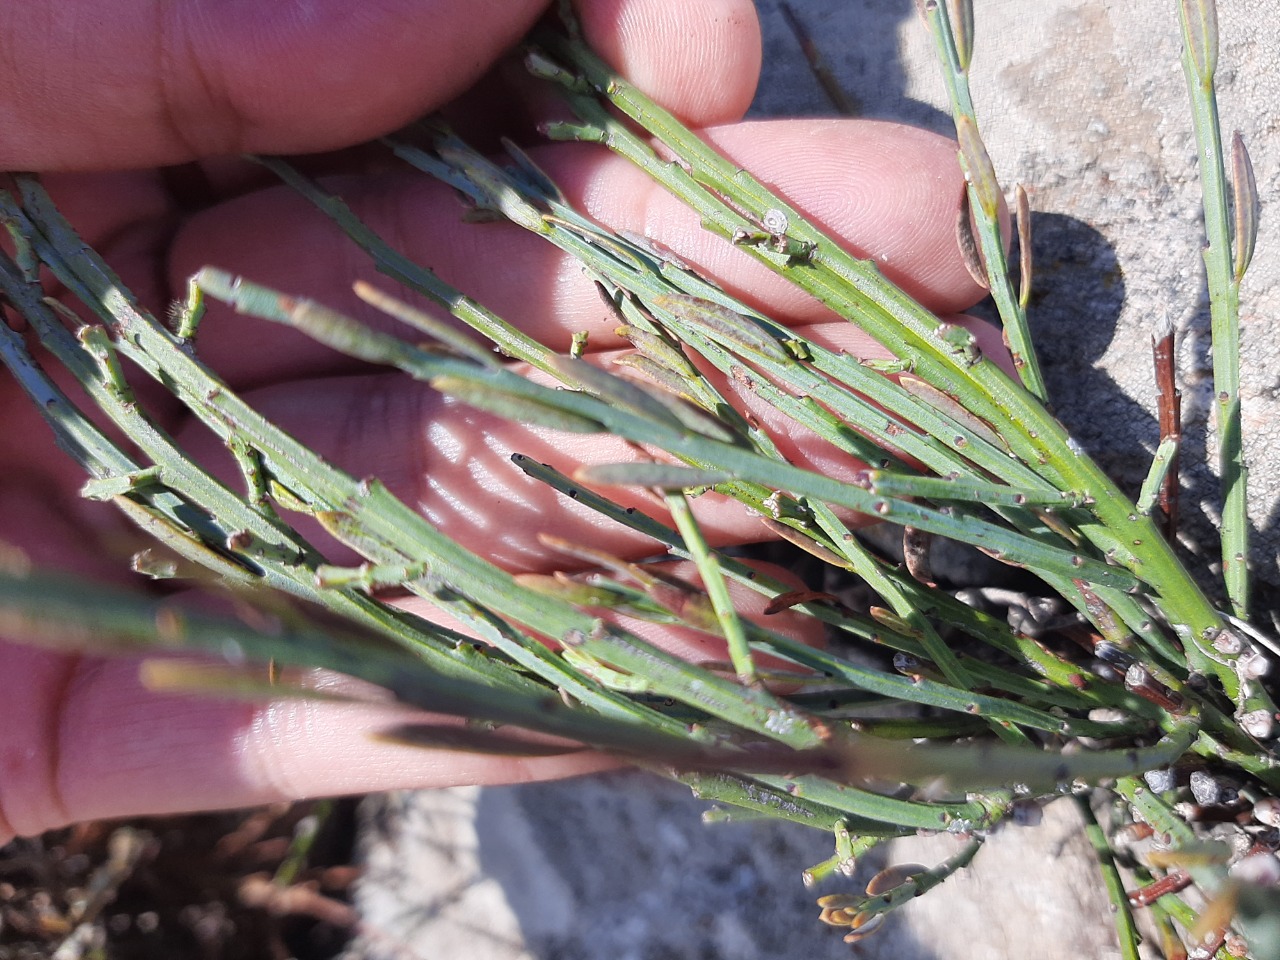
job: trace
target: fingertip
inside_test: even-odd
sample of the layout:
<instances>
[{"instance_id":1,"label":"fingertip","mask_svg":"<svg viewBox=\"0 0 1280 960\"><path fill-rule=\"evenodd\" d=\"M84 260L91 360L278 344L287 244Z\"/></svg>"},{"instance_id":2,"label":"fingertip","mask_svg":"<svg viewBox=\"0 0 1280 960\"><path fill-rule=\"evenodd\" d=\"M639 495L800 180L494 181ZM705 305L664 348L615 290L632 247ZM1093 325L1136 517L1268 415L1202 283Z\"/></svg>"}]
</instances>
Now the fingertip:
<instances>
[{"instance_id":1,"label":"fingertip","mask_svg":"<svg viewBox=\"0 0 1280 960\"><path fill-rule=\"evenodd\" d=\"M760 72L762 40L758 20L751 0L701 0L691 3L662 0L580 0L580 14L589 44L612 66L651 97L690 125L701 126L740 120L753 99Z\"/></svg>"},{"instance_id":2,"label":"fingertip","mask_svg":"<svg viewBox=\"0 0 1280 960\"><path fill-rule=\"evenodd\" d=\"M281 5L253 5L253 16L198 9L170 31L176 40L203 54L205 69L184 68L164 58L169 82L162 94L173 107L170 125L191 142L193 156L238 152L302 153L339 148L380 135L438 107L464 92L525 34L545 6L545 0L487 0L465 4L441 0L382 0L353 7L343 2L310 3L304 11ZM207 120L188 111L206 111L215 121L208 140L200 133ZM218 142L218 133L234 142Z\"/></svg>"},{"instance_id":3,"label":"fingertip","mask_svg":"<svg viewBox=\"0 0 1280 960\"><path fill-rule=\"evenodd\" d=\"M299 153L336 149L387 132L462 93L530 28L547 0L379 0L353 5L341 0L314 0L303 5L249 1L180 3L82 0L60 4L8 4L0 9L8 56L0 56L0 111L6 130L0 141L0 169L103 170L180 163L203 156L246 152Z\"/></svg>"}]
</instances>

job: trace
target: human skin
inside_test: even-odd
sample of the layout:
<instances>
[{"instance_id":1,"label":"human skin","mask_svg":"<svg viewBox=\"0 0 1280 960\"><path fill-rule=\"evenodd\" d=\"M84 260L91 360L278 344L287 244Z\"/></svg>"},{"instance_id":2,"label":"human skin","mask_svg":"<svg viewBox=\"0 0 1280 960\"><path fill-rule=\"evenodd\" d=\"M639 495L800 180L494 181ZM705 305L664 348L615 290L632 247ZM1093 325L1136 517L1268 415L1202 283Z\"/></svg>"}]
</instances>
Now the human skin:
<instances>
[{"instance_id":1,"label":"human skin","mask_svg":"<svg viewBox=\"0 0 1280 960\"><path fill-rule=\"evenodd\" d=\"M234 158L242 152L324 154L307 160L381 233L452 282L551 345L564 348L573 331L588 330L595 350L617 349L612 321L590 285L558 251L512 226L463 224L449 191L354 152L336 153L450 103L460 118L501 112L495 93L511 69L489 72L542 12L545 0L384 0L265 4L250 0L73 0L52 4L0 3L0 170L39 170L64 211L144 301L158 311L182 293L187 275L207 263L347 310L379 325L349 292L353 279L379 280L334 228L293 195ZM372 742L367 736L390 717L387 707L291 702L253 704L155 694L141 687L133 660L61 655L0 641L0 842L82 819L246 805L313 795L467 783L508 783L571 775L612 763L594 754L521 760L428 751ZM588 38L620 71L862 255L877 257L886 273L940 316L962 311L981 297L954 247L954 220L962 186L952 143L909 128L855 121L801 120L741 123L759 75L760 37L751 0L581 0L580 12ZM285 330L214 308L201 326L200 355L251 402L336 463L377 475L454 537L512 570L543 570L553 562L533 537L544 528L626 555L644 546L550 497L514 491L506 454L515 448L542 459L622 459L628 449L519 428L441 398L419 383L352 364ZM804 334L866 357L881 351L858 332L698 227L696 219L621 161L586 145L538 147L537 158L577 205L609 226L645 233ZM124 526L109 508L79 500L80 475L9 377L0 375L0 538L23 549L34 563L116 582L126 577L119 555L85 545L118 541ZM702 499L699 518L719 543L760 540L762 528L738 507ZM149 396L169 428L198 455L217 460L217 446L160 395ZM794 457L836 476L858 465L825 459L801 438L789 446ZM656 638L677 650L697 649L689 636ZM522 111L537 112L537 99L516 97ZM503 492L528 504L513 512ZM478 484L497 497L471 496Z\"/></svg>"}]
</instances>

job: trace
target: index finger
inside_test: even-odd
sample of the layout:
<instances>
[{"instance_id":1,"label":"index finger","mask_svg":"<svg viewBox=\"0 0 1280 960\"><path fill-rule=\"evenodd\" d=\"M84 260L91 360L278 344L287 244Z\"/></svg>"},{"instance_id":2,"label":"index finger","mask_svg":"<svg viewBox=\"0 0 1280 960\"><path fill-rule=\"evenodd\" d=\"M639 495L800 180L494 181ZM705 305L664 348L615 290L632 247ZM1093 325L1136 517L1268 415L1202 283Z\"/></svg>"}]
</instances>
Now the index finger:
<instances>
[{"instance_id":1,"label":"index finger","mask_svg":"<svg viewBox=\"0 0 1280 960\"><path fill-rule=\"evenodd\" d=\"M58 4L11 3L0 6L0 31L7 39L0 57L0 169L97 169L178 163L202 156L251 151L307 152L350 144L387 130L461 92L528 29L546 4L544 0L517 0L465 5L449 0L382 0L352 5L342 0L324 0L307 4L261 3L256 0L74 0Z\"/></svg>"},{"instance_id":2,"label":"index finger","mask_svg":"<svg viewBox=\"0 0 1280 960\"><path fill-rule=\"evenodd\" d=\"M139 168L240 152L303 153L341 148L383 134L449 101L468 88L531 27L549 0L364 0L317 0L303 5L246 0L66 0L62 3L7 3L0 10L0 170L71 170ZM660 101L690 122L702 124L737 119L749 105L759 67L760 34L750 0L579 0L580 13L589 41Z\"/></svg>"}]
</instances>

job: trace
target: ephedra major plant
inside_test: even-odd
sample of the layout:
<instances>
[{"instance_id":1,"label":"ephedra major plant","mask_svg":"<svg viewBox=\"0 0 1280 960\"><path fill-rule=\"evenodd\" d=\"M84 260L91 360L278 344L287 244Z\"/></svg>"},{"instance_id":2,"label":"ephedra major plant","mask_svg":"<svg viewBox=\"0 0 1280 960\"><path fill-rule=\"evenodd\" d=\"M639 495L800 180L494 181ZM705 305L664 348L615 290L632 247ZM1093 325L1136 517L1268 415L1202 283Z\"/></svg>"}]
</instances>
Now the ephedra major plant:
<instances>
[{"instance_id":1,"label":"ephedra major plant","mask_svg":"<svg viewBox=\"0 0 1280 960\"><path fill-rule=\"evenodd\" d=\"M625 158L695 210L705 226L878 339L893 359L867 363L812 342L741 302L646 238L618 234L580 214L517 146L495 162L432 119L383 142L402 162L453 187L475 214L512 221L580 259L634 350L621 369L601 370L574 349L561 356L391 247L326 188L279 158L257 159L339 225L383 272L471 329L470 333L366 285L358 293L414 330L416 341L379 332L320 304L208 267L192 278L189 298L166 324L147 311L59 214L35 177L14 175L0 205L16 254L0 258L0 293L52 362L66 368L130 446L103 431L41 370L21 332L0 326L0 357L89 475L83 494L112 502L161 544L133 558L140 573L190 579L260 611L241 620L26 570L0 579L0 623L20 640L120 652L178 648L344 672L381 685L406 703L473 719L465 729L408 723L387 734L410 743L466 749L535 750L510 731L529 730L592 746L680 780L727 810L778 817L832 832L835 854L805 873L814 882L847 877L857 856L887 839L943 829L965 839L956 856L931 867L887 870L864 891L823 896L821 918L854 943L875 931L886 913L946 879L978 854L984 836L1018 806L1076 794L1113 813L1090 827L1126 957L1138 956L1132 906L1149 908L1170 952L1180 934L1208 956L1241 932L1255 957L1280 956L1273 916L1280 777L1274 754L1276 710L1267 681L1275 644L1249 624L1246 494L1240 430L1238 297L1256 236L1257 200L1243 142L1224 150L1214 103L1217 27L1210 0L1177 4L1204 188L1222 498L1222 583L1206 586L1170 543L1176 514L1178 435L1171 335L1161 335L1163 435L1138 501L1130 501L1050 414L1026 318L1032 279L1026 192L1013 202L1022 262L1009 264L1000 231L1001 189L979 133L967 82L975 26L969 3L927 1L920 8L938 46L968 190L956 237L995 301L1018 376L1007 376L964 328L940 321L608 69L583 45L570 16L527 40L526 65L576 117L545 127L550 139L592 142ZM517 452L510 467L654 541L653 560L686 559L698 568L700 586L586 545L548 538L566 564L555 576L513 576L454 542L372 477L359 479L334 468L245 403L199 360L204 297L297 329L345 355L389 367L501 417L562 431L623 437L648 458L562 472ZM1057 629L1036 637L934 585L919 557L931 538L952 538L1024 571L1075 612ZM818 590L797 592L708 542L689 504L700 495L738 500L775 536L861 584L876 599L857 610ZM161 383L233 453L244 483L228 488L156 426L128 380L139 371ZM867 469L841 479L792 465L742 402L747 393ZM149 661L151 683L264 696L313 695L262 667L193 668ZM689 664L600 616L603 610L722 637L728 664ZM825 625L833 644L814 648L739 615L729 595L732 582ZM848 527L851 511L902 529L905 563L880 554ZM289 519L306 516L365 560L358 567L333 566ZM1147 886L1126 894L1116 863L1120 835L1151 832L1157 841L1128 865ZM466 627L465 633L405 612L386 600L397 591L423 597ZM41 273L53 276L96 318L85 323L43 297ZM1188 813L1188 793L1232 823L1212 836ZM621 506L609 491L647 489L651 511Z\"/></svg>"}]
</instances>

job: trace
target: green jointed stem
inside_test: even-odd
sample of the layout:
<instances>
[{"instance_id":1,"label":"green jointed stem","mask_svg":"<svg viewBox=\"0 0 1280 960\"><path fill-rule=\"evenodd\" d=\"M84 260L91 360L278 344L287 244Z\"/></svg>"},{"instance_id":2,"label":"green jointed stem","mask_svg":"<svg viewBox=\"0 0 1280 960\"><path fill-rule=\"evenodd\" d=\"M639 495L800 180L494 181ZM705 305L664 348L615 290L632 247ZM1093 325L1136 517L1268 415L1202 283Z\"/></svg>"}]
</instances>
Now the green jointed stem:
<instances>
[{"instance_id":1,"label":"green jointed stem","mask_svg":"<svg viewBox=\"0 0 1280 960\"><path fill-rule=\"evenodd\" d=\"M232 532L247 531L259 542L275 544L291 556L303 559L311 549L283 528L260 515L212 477L185 459L169 437L145 416L136 403L130 402L101 378L100 369L79 339L71 335L43 303L42 291L6 270L0 271L0 281L7 298L19 308L40 334L43 344L73 373L92 398L131 438L154 463L163 465L160 472L166 484L146 494L147 504L179 528L187 528L207 542L220 545ZM92 459L131 466L114 468L103 476L124 477L139 473L139 468L94 430L82 435L93 438ZM298 584L286 565L267 563L262 564L257 572L265 584L314 599L314 593L306 584ZM65 410L61 420L63 430L78 417L63 397L60 405L49 408L49 412ZM0 205L6 204L9 198L0 195ZM165 488L180 490L180 497Z\"/></svg>"},{"instance_id":2,"label":"green jointed stem","mask_svg":"<svg viewBox=\"0 0 1280 960\"><path fill-rule=\"evenodd\" d=\"M1231 236L1222 140L1214 85L1218 42L1216 16L1213 0L1177 0L1183 37L1182 64L1190 95L1202 191L1207 245L1203 252L1209 295L1214 376L1214 404L1219 468L1223 499L1221 529L1223 576L1233 611L1238 617L1247 617L1249 604L1247 471L1243 451L1240 377L1239 280L1232 261Z\"/></svg>"},{"instance_id":3,"label":"green jointed stem","mask_svg":"<svg viewBox=\"0 0 1280 960\"><path fill-rule=\"evenodd\" d=\"M738 678L744 684L757 682L756 669L742 622L734 606L716 556L709 548L694 517L684 491L676 490L667 493L665 499L684 542L692 555L726 641L730 658Z\"/></svg>"},{"instance_id":4,"label":"green jointed stem","mask_svg":"<svg viewBox=\"0 0 1280 960\"><path fill-rule=\"evenodd\" d=\"M694 463L712 463L743 481L775 489L786 489L803 496L879 516L978 545L1012 562L1125 590L1135 583L1125 571L1012 532L992 523L946 510L933 510L908 500L874 496L868 491L758 454L666 420L653 419L582 393L546 388L506 370L481 369L465 362L436 357L397 341L380 347L381 337L371 336L352 346L352 354L390 363L446 392L463 396L468 402L509 416L542 417L541 422L558 429L613 433L638 443L650 443ZM234 292L234 300L252 305L264 318L289 323L339 349L347 348L355 336L353 322L328 311L296 308L300 302L241 280L226 283L217 272L207 271L207 279ZM546 361L549 372L564 379L566 364L554 359ZM322 330L309 320L327 313Z\"/></svg>"},{"instance_id":5,"label":"green jointed stem","mask_svg":"<svg viewBox=\"0 0 1280 960\"><path fill-rule=\"evenodd\" d=\"M1052 506L1064 509L1081 505L1085 501L1081 495L1063 491L1024 488L1020 489L999 484L943 477L921 477L868 469L854 480L873 492L891 496L904 496L1010 506Z\"/></svg>"},{"instance_id":6,"label":"green jointed stem","mask_svg":"<svg viewBox=\"0 0 1280 960\"><path fill-rule=\"evenodd\" d=\"M763 691L748 691L666 655L622 631L601 632L598 621L566 604L549 604L546 597L520 586L510 575L455 544L373 481L357 482L324 464L312 452L278 431L225 389L211 393L188 387L181 391L186 401L215 431L225 432L229 423L261 452L274 474L296 489L311 489L318 497L317 508L348 513L360 520L371 536L402 545L405 561L429 560L436 576L466 596L500 597L504 614L540 632L566 640L572 636L588 653L601 646L610 654L605 660L616 663L622 652L653 669L667 695L692 702L729 721L802 748L817 743L805 720ZM602 713L646 718L661 729L677 730L672 721L610 692L577 688L575 693ZM369 337L354 346L372 359L399 361L413 357L412 347L382 343L381 338ZM241 284L236 286L237 298L274 315L282 299L264 288ZM173 380L188 385L198 383L202 375L195 363L178 351L168 355ZM322 326L328 343L340 349L354 342L344 317L329 315ZM156 334L131 307L115 319L143 342ZM469 373L476 368L463 362L445 360L435 366ZM481 376L503 377L503 372L480 370ZM524 387L524 379L504 374ZM292 304L284 312L293 316ZM543 390L553 398L558 392Z\"/></svg>"},{"instance_id":7,"label":"green jointed stem","mask_svg":"<svg viewBox=\"0 0 1280 960\"><path fill-rule=\"evenodd\" d=\"M429 270L415 263L390 246L359 220L345 203L278 158L254 158L324 212L343 228L347 235L368 252L381 272L439 304L460 320L481 331L495 343L503 354L548 372L547 364L553 353L440 279Z\"/></svg>"},{"instance_id":8,"label":"green jointed stem","mask_svg":"<svg viewBox=\"0 0 1280 960\"><path fill-rule=\"evenodd\" d=\"M1017 707L1011 701L972 695L967 687L955 688L929 681L917 681L860 667L774 633L750 627L753 643L773 652L890 697L968 713L975 712L1001 725L1018 724L1046 730L1060 730L1061 721L1049 713ZM975 629L975 635L1006 651L1028 658L1046 676L1058 678L1057 692L1025 689L1036 684L1026 680L1016 687L1014 675L966 658L964 669L995 688L1030 696L1033 701L1077 707L1093 704L1122 704L1139 716L1150 716L1151 706L1117 689L1112 695L1104 684L1077 693L1069 681L1073 675L1079 681L1078 667L1058 661L1026 638L992 639L990 635L1009 628L993 622L984 629ZM675 531L634 510L618 507L553 470L518 456L517 463L530 474L590 507L669 546L674 554L689 557ZM892 649L908 651L928 658L932 654L915 640L895 634L883 625L848 612L839 612L823 604L805 605L805 611L826 623ZM718 558L723 570L744 584L774 597L788 589L727 557ZM933 594L933 604L948 600L947 619L983 616L943 595ZM1117 725L1098 725L1091 733L1103 736L1121 733ZM913 599L922 612L935 612L918 596ZM914 582L904 581L898 585L904 589Z\"/></svg>"},{"instance_id":9,"label":"green jointed stem","mask_svg":"<svg viewBox=\"0 0 1280 960\"><path fill-rule=\"evenodd\" d=\"M918 873L884 893L858 900L851 909L873 915L882 914L910 902L940 884L971 863L985 840L981 837L974 837L964 844L956 854L931 869Z\"/></svg>"},{"instance_id":10,"label":"green jointed stem","mask_svg":"<svg viewBox=\"0 0 1280 960\"><path fill-rule=\"evenodd\" d=\"M375 482L356 483L318 461L314 455L274 429L217 384L205 386L207 375L181 351L164 349L166 337L123 297L109 293L117 288L101 264L80 255L60 271L66 283L83 288L92 304L103 294L111 317L125 338L125 346L157 349L160 360L145 352L137 356L148 367L158 362L189 404L219 433L234 425L235 434L259 449L274 475L294 489L319 498L312 507L347 512L360 519L372 538L405 543L406 559L428 557L450 584L471 595L502 596L505 611L538 630L562 637L576 636L585 650L600 648L610 662L638 663L651 670L666 694L688 700L736 723L799 746L817 745L807 721L762 691L747 691L707 674L619 632L597 633L597 622L564 606L548 604L545 597L523 589L489 564L461 550L392 498ZM660 730L669 727L667 719L602 691L589 698L595 708L624 717L643 717ZM55 243L43 252L57 267L61 264ZM65 239L77 255L83 253L78 241L68 233ZM66 227L51 219L48 223L58 236ZM324 329L337 330L342 325L330 317ZM273 301L253 293L268 308Z\"/></svg>"},{"instance_id":11,"label":"green jointed stem","mask_svg":"<svg viewBox=\"0 0 1280 960\"><path fill-rule=\"evenodd\" d=\"M922 398L908 395L901 385L813 344L804 344L804 353L814 364L813 372L742 323L749 310L683 267L586 222L545 190L530 200L517 176L492 164L442 129L433 131L432 141L449 163L418 148L393 143L400 157L465 192L479 207L501 211L581 259L607 283L617 284L623 311L635 322L647 327L649 320L634 309L633 295L643 296L650 312L727 374L748 385L754 393L837 447L868 461L883 458L823 407L822 403L871 436L884 433L883 411L865 405L864 395L891 412L905 411L908 420L896 424L891 418L887 428L903 449L940 473L968 475L971 467L952 450L977 461L985 470L1034 487L1022 492L1006 492L983 484L986 502L1032 503L1042 498L1034 489L1044 483L1034 472L991 445L978 433L991 431L966 414L974 426L954 420L946 421L940 412L955 403L937 391ZM530 417L544 405L480 394L467 387L466 397L505 415ZM769 378L742 375L741 362L706 337L720 332L726 345L749 354L754 364L797 391L799 396L775 387ZM687 395L698 397L703 406L733 417L732 409L704 390L698 377ZM785 342L789 332L752 313L752 318ZM767 435L747 427L760 449L774 449ZM668 281L694 296L674 297L663 291ZM678 358L665 366L676 376L689 365ZM1158 639L1136 627L1146 616L1128 618L1144 638ZM1055 490L1043 499L1060 502L1069 496ZM539 203L549 204L555 215L539 214ZM671 383L673 392L687 393L678 381ZM907 376L903 385L926 385Z\"/></svg>"},{"instance_id":12,"label":"green jointed stem","mask_svg":"<svg viewBox=\"0 0 1280 960\"><path fill-rule=\"evenodd\" d=\"M803 493L866 513L892 514L892 519L980 545L1013 561L1092 580L1108 581L1121 588L1127 587L1094 561L1061 553L1052 547L1017 538L1011 543L1007 531L982 521L930 512L928 516L907 501L870 498L861 490L779 463L769 463L741 449L722 447L716 453L717 465L733 470L741 479ZM586 422L575 418L583 412L603 428L637 441L658 444L671 453L704 462L714 452L706 438L684 433L677 439L659 423L627 415L627 411L609 407L583 408L585 398L577 399L578 411L569 410L575 405L575 396L558 394L512 378L476 377L470 368L452 367L467 378L434 378L434 383L501 414L529 417L556 405L571 416L546 425L564 428L590 429ZM533 214L516 203L510 189L498 191L504 210L519 210L522 225L533 222ZM440 369L436 358L426 358L430 367L403 363L400 367L418 377L429 378L431 368ZM307 183L305 194L328 211L337 203ZM566 367L549 357L541 357L537 365L563 380ZM413 353L400 347L385 352L387 361L407 360ZM376 245L364 238L351 227L353 237L371 250ZM487 172L491 190L496 190L497 171ZM830 387L828 380L812 383L814 392ZM763 348L756 352L758 358L766 357ZM792 369L801 374L804 370L792 363ZM477 198L488 198L490 193L478 193ZM510 326L491 318L509 331ZM487 380L494 388L479 385ZM504 345L504 352L518 349Z\"/></svg>"},{"instance_id":13,"label":"green jointed stem","mask_svg":"<svg viewBox=\"0 0 1280 960\"><path fill-rule=\"evenodd\" d=\"M972 679L951 650L940 638L930 622L903 594L892 580L881 568L879 563L825 504L812 504L816 524L830 538L837 552L846 559L849 569L865 581L892 606L893 610L918 635L927 654L939 668L949 683L962 690L972 689L974 685ZM1001 733L1004 728L996 726L997 733Z\"/></svg>"},{"instance_id":14,"label":"green jointed stem","mask_svg":"<svg viewBox=\"0 0 1280 960\"><path fill-rule=\"evenodd\" d=\"M958 0L964 10L958 23L952 23L946 3L934 3L926 8L926 17L937 47L960 146L960 162L968 183L969 208L974 218L990 291L1002 321L1009 350L1022 382L1031 393L1043 401L1047 398L1047 389L1031 339L1025 308L1014 288L1007 262L999 215L1001 203L1000 190L992 164L981 139L968 81L968 68L972 39L956 29L961 23L972 26L972 0ZM968 224L963 222L957 229L968 230Z\"/></svg>"},{"instance_id":15,"label":"green jointed stem","mask_svg":"<svg viewBox=\"0 0 1280 960\"><path fill-rule=\"evenodd\" d=\"M1098 822L1087 797L1078 795L1074 800L1085 822L1085 834L1094 850L1111 905L1113 917L1123 960L1140 960L1138 945L1140 937L1135 925L1128 898L1106 835Z\"/></svg>"},{"instance_id":16,"label":"green jointed stem","mask_svg":"<svg viewBox=\"0 0 1280 960\"><path fill-rule=\"evenodd\" d=\"M899 799L814 777L787 777L755 774L752 779L788 794L840 811L844 814L902 827L932 830L944 830L953 826L958 829L982 829L992 826L1002 819L1007 807L986 798L975 798L965 802L950 802L927 803Z\"/></svg>"},{"instance_id":17,"label":"green jointed stem","mask_svg":"<svg viewBox=\"0 0 1280 960\"><path fill-rule=\"evenodd\" d=\"M846 317L854 318L871 335L913 365L914 373L941 391L957 397L978 417L996 426L1020 460L1041 470L1059 489L1093 497L1095 522L1081 522L1080 529L1112 560L1129 568L1151 587L1162 612L1180 628L1192 669L1216 676L1230 696L1238 684L1229 660L1211 649L1211 641L1223 624L1219 615L1185 571L1151 519L1143 517L1090 459L1082 455L1066 432L1031 395L1009 380L993 363L941 340L938 320L883 279L874 263L856 260L742 170L732 165L582 48L540 33L537 40L580 72L599 93L673 150L683 165L666 162L591 99L569 95L573 109L607 132L604 143L639 166L696 210L710 229L726 237L760 228L720 199L729 195L759 218L772 209L788 218L788 242L803 252L790 255L776 253L762 245L743 244L743 249Z\"/></svg>"},{"instance_id":18,"label":"green jointed stem","mask_svg":"<svg viewBox=\"0 0 1280 960\"><path fill-rule=\"evenodd\" d=\"M355 621L411 646L416 657L429 662L445 677L453 676L511 691L533 692L537 689L515 675L496 673L477 658L466 668L444 650L464 639L445 630L421 629L430 626L354 591L315 590L308 568L296 563L309 550L300 542L283 551L272 551L283 560L274 562L262 551L255 552L256 573L210 550L204 542L221 543L227 533L192 511L186 502L204 503L221 516L246 523L239 536L264 544L279 530L258 524L234 496L187 464L182 471L170 468L168 480L185 492L182 500L160 487L148 493L145 505L119 495L114 498L119 507L138 524L181 555L201 565L231 584L258 590L265 584L319 602ZM3 355L58 429L68 436L73 450L88 451L77 455L92 472L96 463L110 464L115 476L150 473L138 470L74 410L56 388L33 369L31 373L6 350ZM183 462L176 451L146 440L150 435L124 414L136 412L135 406L104 406L148 450L166 464ZM58 326L44 328L39 311L38 290L31 292L32 300L23 300L29 289L21 285L7 287L9 300L21 306L29 320L45 329L47 346L59 351ZM5 327L0 349L18 338ZM92 395L96 389L91 381L83 383Z\"/></svg>"},{"instance_id":19,"label":"green jointed stem","mask_svg":"<svg viewBox=\"0 0 1280 960\"><path fill-rule=\"evenodd\" d=\"M1026 664L1036 674L1049 681L1045 689L1031 696L1066 707L1103 705L1122 706L1128 713L1151 720L1159 711L1155 706L1116 687L1095 681L1084 690L1077 690L1073 684L1082 682L1079 665L1056 656L1030 638L1012 633L1006 623L958 602L943 592L925 590L920 584L886 569L884 575L895 578L897 589L907 593L914 608L923 615L936 617ZM692 559L676 531L633 508L622 508L551 468L518 454L513 459L524 472L623 525L666 545L673 554ZM882 623L820 603L800 604L804 612L853 636L928 658L928 652L912 639L892 633ZM721 569L738 582L774 598L791 589L728 557L718 554ZM1012 674L966 658L964 667L976 677L1001 689L1008 689Z\"/></svg>"},{"instance_id":20,"label":"green jointed stem","mask_svg":"<svg viewBox=\"0 0 1280 960\"><path fill-rule=\"evenodd\" d=\"M1141 487L1136 505L1143 514L1150 515L1158 501L1161 486L1175 460L1179 445L1179 439L1171 437L1162 441L1157 449L1150 469Z\"/></svg>"},{"instance_id":21,"label":"green jointed stem","mask_svg":"<svg viewBox=\"0 0 1280 960\"><path fill-rule=\"evenodd\" d=\"M634 416L626 417L626 411L610 410L602 410L598 407L584 406L586 398L568 396L562 393L555 397L531 388L530 385L513 383L507 388L512 399L504 408L514 411L523 408L527 409L527 403L534 401L535 397L546 397L548 403L558 403L567 409L573 406L573 416L578 416L583 423L597 418L604 427L635 439L662 444L669 451L680 452L681 447L670 438L659 438L653 432L655 426L653 421L646 422L642 427ZM769 483L789 486L793 489L797 489L797 481L779 480L770 478ZM470 397L472 401L484 403L484 389L477 394L473 388ZM697 450L703 460L710 455L708 447L703 438L703 444ZM557 361L550 361L550 365L562 376L563 364ZM448 385L455 390L460 389L462 384L451 378ZM525 210L522 214L522 219L532 221L532 216ZM947 653L942 653L940 657L941 662L946 663ZM838 494L828 494L828 498L838 500ZM1005 710L997 710L996 714L987 714L994 718ZM504 204L511 205L512 198L508 196ZM492 183L495 176L495 172L490 172L489 177ZM968 531L971 536L974 529L971 524ZM723 460L723 450L717 460ZM417 376L423 374L415 371ZM739 454L743 451L732 451ZM443 381L435 380L443 385ZM476 195L482 197L487 195Z\"/></svg>"},{"instance_id":22,"label":"green jointed stem","mask_svg":"<svg viewBox=\"0 0 1280 960\"><path fill-rule=\"evenodd\" d=\"M721 773L678 773L674 778L690 787L694 795L702 799L725 803L746 809L767 810L776 817L820 829L833 829L839 822L850 818L845 812L824 806L754 780ZM858 830L878 835L902 835L910 831L902 828L894 829L879 821L855 819Z\"/></svg>"}]
</instances>

